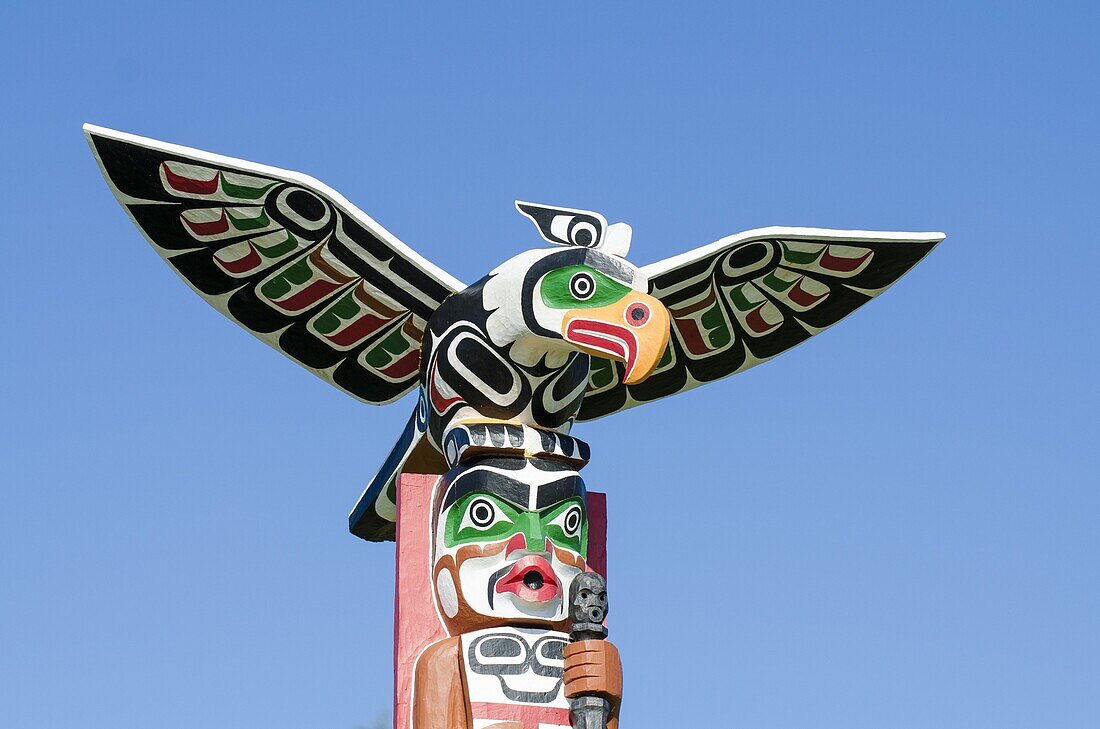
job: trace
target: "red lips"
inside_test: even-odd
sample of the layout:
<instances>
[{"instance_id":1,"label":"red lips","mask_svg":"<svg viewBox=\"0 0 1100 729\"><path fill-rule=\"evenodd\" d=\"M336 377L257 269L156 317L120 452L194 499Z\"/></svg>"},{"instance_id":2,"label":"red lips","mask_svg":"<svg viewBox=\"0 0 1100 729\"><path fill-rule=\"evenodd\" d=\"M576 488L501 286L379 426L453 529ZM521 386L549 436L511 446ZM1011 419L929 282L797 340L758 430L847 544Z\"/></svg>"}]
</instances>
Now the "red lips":
<instances>
[{"instance_id":1,"label":"red lips","mask_svg":"<svg viewBox=\"0 0 1100 729\"><path fill-rule=\"evenodd\" d=\"M499 593L510 592L520 599L529 602L547 602L560 594L560 586L548 561L543 556L531 555L518 560L504 576L496 583L495 592Z\"/></svg>"}]
</instances>

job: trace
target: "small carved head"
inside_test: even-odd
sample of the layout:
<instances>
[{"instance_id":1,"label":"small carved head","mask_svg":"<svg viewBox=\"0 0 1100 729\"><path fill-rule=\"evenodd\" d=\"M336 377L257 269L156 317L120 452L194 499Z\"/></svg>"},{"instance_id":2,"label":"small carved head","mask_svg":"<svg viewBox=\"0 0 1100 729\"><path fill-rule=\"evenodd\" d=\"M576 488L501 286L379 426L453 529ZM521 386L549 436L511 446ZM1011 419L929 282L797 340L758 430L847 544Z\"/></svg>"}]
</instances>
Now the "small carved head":
<instances>
[{"instance_id":1,"label":"small carved head","mask_svg":"<svg viewBox=\"0 0 1100 729\"><path fill-rule=\"evenodd\" d=\"M594 572L586 572L575 577L570 588L570 616L573 623L603 623L608 613L608 604L606 582L602 576Z\"/></svg>"}]
</instances>

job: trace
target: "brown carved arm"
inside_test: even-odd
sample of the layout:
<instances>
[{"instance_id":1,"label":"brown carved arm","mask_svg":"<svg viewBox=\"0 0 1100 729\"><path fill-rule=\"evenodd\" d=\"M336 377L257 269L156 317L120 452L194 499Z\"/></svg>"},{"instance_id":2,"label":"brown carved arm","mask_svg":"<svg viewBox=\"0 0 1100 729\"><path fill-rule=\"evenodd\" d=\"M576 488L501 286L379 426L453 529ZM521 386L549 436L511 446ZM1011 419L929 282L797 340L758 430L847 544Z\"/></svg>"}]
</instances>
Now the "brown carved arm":
<instances>
[{"instance_id":1,"label":"brown carved arm","mask_svg":"<svg viewBox=\"0 0 1100 729\"><path fill-rule=\"evenodd\" d=\"M412 718L412 729L471 729L472 723L469 719L462 672L460 638L452 637L434 644L423 652L418 660L415 671Z\"/></svg>"}]
</instances>

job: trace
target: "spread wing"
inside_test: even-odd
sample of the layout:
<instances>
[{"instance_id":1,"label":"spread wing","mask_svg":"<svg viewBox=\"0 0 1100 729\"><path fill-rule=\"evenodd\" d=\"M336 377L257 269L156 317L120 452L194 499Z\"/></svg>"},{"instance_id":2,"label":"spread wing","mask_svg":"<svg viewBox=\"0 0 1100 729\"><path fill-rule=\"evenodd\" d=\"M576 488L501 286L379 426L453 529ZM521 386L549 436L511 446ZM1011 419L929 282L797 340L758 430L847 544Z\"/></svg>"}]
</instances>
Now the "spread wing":
<instances>
[{"instance_id":1,"label":"spread wing","mask_svg":"<svg viewBox=\"0 0 1100 729\"><path fill-rule=\"evenodd\" d=\"M307 176L85 124L85 133L112 192L158 253L202 298L248 331L339 388L368 403L383 404L398 398L417 385L421 339L428 317L448 295L466 286L417 254L333 190Z\"/></svg>"},{"instance_id":2,"label":"spread wing","mask_svg":"<svg viewBox=\"0 0 1100 729\"><path fill-rule=\"evenodd\" d=\"M643 268L650 281L650 293L667 305L672 318L672 333L664 356L648 380L632 386L622 384L623 365L606 360L592 358L589 386L577 419L591 420L743 371L783 352L826 329L886 289L928 253L944 236L940 233L897 233L774 227L745 232Z\"/></svg>"}]
</instances>

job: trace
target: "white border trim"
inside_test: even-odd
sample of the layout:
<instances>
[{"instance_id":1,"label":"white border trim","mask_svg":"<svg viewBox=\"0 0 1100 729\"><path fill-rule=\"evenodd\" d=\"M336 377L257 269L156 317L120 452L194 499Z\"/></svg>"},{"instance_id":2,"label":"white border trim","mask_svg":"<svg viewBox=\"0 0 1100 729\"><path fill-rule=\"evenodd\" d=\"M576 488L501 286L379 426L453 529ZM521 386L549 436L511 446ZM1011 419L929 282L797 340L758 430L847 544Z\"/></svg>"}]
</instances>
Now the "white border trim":
<instances>
[{"instance_id":1,"label":"white border trim","mask_svg":"<svg viewBox=\"0 0 1100 729\"><path fill-rule=\"evenodd\" d=\"M946 238L945 234L940 232L898 232L851 230L840 230L816 228L771 226L737 233L687 252L641 267L641 271L651 278L676 268L697 262L736 244L756 239L825 240L838 243L879 242L937 243Z\"/></svg>"}]
</instances>

